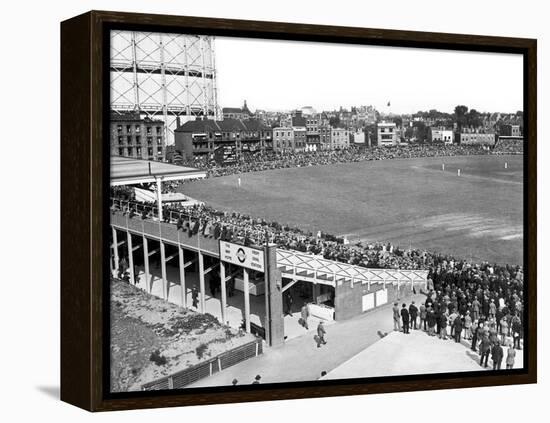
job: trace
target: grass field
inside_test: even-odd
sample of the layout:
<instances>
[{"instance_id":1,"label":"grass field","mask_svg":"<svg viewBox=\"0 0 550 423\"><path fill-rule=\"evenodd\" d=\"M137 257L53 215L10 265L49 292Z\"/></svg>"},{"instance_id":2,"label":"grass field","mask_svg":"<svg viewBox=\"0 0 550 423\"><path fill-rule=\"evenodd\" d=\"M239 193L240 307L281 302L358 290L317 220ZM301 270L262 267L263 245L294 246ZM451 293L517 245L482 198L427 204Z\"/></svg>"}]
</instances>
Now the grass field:
<instances>
[{"instance_id":1,"label":"grass field","mask_svg":"<svg viewBox=\"0 0 550 423\"><path fill-rule=\"evenodd\" d=\"M410 246L457 255L464 258L502 263L523 264L523 156L467 156L459 157L409 159L315 166L241 174L241 187L237 186L237 175L204 180L184 185L183 190L186 194L221 209L237 211L314 231L320 230L337 235L347 235L350 240L391 242L406 247ZM457 176L457 168L461 168L461 177ZM509 168L503 168L506 161Z\"/></svg>"}]
</instances>

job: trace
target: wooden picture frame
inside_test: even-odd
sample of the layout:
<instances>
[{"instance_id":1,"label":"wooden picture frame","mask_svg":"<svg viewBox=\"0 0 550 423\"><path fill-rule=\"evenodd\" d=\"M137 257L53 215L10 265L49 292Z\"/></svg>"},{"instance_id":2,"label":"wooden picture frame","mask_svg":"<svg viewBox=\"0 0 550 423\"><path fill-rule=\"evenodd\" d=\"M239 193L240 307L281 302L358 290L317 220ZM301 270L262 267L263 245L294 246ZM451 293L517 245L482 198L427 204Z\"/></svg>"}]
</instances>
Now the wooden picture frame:
<instances>
[{"instance_id":1,"label":"wooden picture frame","mask_svg":"<svg viewBox=\"0 0 550 423\"><path fill-rule=\"evenodd\" d=\"M90 411L97 411L319 397L535 383L537 379L537 345L536 200L537 74L537 40L515 38L328 26L100 11L92 11L61 22L61 400ZM524 161L524 245L526 282L525 369L481 376L474 374L454 374L390 377L364 382L342 380L292 384L243 386L238 389L223 388L155 393L145 392L111 395L105 385L109 349L105 347L105 334L108 329L104 310L110 295L105 288L104 275L109 266L104 242L108 228L109 212L105 194L109 177L109 151L105 137L108 132L107 100L109 95L108 76L108 31L113 28L164 32L201 33L210 35L388 46L512 53L523 54L524 86L524 133L526 137Z\"/></svg>"}]
</instances>

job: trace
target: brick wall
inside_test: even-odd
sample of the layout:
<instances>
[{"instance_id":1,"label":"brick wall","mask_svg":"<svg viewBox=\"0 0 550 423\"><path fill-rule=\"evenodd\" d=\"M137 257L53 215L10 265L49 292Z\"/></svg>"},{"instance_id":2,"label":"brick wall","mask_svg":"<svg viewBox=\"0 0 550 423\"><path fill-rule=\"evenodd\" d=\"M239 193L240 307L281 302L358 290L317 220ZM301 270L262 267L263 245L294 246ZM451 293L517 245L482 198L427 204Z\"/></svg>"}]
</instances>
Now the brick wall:
<instances>
[{"instance_id":1,"label":"brick wall","mask_svg":"<svg viewBox=\"0 0 550 423\"><path fill-rule=\"evenodd\" d=\"M383 295L375 293L384 290L384 283L371 283L369 290L369 285L357 282L352 286L348 281L336 286L335 297L335 320L345 320L377 308L386 304L405 299L413 294L413 285L409 282L407 283L403 282L398 284L386 283L387 301L381 302ZM374 293L372 300L373 307L363 312L363 296ZM425 282L415 282L414 286L418 294L425 287Z\"/></svg>"}]
</instances>

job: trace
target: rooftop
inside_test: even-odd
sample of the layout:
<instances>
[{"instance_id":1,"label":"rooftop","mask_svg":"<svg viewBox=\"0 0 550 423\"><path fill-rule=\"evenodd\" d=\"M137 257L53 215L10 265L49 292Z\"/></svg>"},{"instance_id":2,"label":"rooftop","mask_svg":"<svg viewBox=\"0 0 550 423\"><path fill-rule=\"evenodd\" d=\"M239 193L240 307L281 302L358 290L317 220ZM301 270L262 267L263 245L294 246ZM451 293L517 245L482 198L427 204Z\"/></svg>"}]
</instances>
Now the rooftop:
<instances>
[{"instance_id":1,"label":"rooftop","mask_svg":"<svg viewBox=\"0 0 550 423\"><path fill-rule=\"evenodd\" d=\"M112 186L155 182L159 177L164 181L205 178L206 172L194 168L175 165L161 162L115 156L111 156L111 177L110 182Z\"/></svg>"},{"instance_id":2,"label":"rooftop","mask_svg":"<svg viewBox=\"0 0 550 423\"><path fill-rule=\"evenodd\" d=\"M239 119L226 119L219 121L210 120L199 120L189 121L177 128L174 132L231 132L252 131L269 130L270 128L257 119L237 120Z\"/></svg>"}]
</instances>

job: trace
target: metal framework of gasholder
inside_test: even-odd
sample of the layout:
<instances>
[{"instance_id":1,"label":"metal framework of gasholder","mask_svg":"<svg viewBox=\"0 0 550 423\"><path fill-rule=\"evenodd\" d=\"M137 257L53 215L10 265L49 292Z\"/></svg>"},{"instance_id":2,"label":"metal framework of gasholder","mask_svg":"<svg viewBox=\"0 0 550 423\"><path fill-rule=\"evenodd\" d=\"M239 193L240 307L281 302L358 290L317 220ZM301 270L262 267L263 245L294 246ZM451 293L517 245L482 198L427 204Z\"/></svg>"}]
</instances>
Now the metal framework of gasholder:
<instances>
[{"instance_id":1,"label":"metal framework of gasholder","mask_svg":"<svg viewBox=\"0 0 550 423\"><path fill-rule=\"evenodd\" d=\"M111 39L110 55L111 111L118 112L139 111L142 118L159 119L165 121L165 144L173 144L175 131L178 117L182 123L200 116L219 119L220 113L217 103L216 70L215 63L214 40L212 36L122 31L111 31Z\"/></svg>"}]
</instances>

